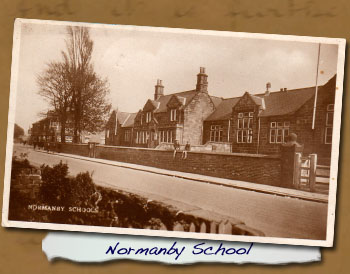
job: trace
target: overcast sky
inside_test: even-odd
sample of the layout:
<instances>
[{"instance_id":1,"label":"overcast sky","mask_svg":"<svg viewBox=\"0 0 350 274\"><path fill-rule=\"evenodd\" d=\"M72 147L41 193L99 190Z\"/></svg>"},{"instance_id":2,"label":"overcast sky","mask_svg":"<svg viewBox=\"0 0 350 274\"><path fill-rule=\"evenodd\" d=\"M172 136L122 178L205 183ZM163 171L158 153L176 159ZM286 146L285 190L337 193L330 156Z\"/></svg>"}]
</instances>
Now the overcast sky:
<instances>
[{"instance_id":1,"label":"overcast sky","mask_svg":"<svg viewBox=\"0 0 350 274\"><path fill-rule=\"evenodd\" d=\"M128 30L115 26L115 28L90 28L90 34L94 42L93 61L96 72L102 77L108 79L110 84L110 99L113 106L121 111L136 112L143 107L146 101L154 96L154 86L158 78L163 80L165 94L195 89L196 81L196 76L201 66L205 67L208 75L208 90L211 95L227 98L239 96L248 90L251 94L264 92L267 81L272 83L272 91L276 91L283 87L290 89L306 87L315 85L318 48L318 43L281 41L260 39L214 36L204 34L200 35L143 31L135 29ZM27 130L33 122L39 119L38 113L48 109L47 103L37 94L38 88L36 81L38 75L44 72L47 62L61 59L61 50L65 50L65 43L66 31L65 26L56 25L24 23L22 27L21 35L15 122ZM322 44L320 59L320 73L319 83L323 84L327 81L336 73L337 63L337 45Z\"/></svg>"}]
</instances>

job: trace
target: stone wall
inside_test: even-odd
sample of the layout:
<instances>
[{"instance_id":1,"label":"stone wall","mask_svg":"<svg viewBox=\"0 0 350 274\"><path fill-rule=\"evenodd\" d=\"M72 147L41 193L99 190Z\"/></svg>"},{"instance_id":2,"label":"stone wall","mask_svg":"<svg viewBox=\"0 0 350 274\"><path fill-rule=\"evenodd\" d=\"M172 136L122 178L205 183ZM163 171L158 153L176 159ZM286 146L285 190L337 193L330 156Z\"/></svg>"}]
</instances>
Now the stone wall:
<instances>
[{"instance_id":1,"label":"stone wall","mask_svg":"<svg viewBox=\"0 0 350 274\"><path fill-rule=\"evenodd\" d=\"M155 167L165 169L217 177L244 181L261 184L279 186L281 178L280 179L281 169L280 158L273 156L254 155L244 154L211 153L201 152L188 152L188 159L181 159L181 153L178 153L174 160L172 151L156 150L153 149L139 148L96 146L96 157L104 159Z\"/></svg>"},{"instance_id":2,"label":"stone wall","mask_svg":"<svg viewBox=\"0 0 350 274\"><path fill-rule=\"evenodd\" d=\"M89 151L88 144L73 144L65 143L67 144L59 143L57 145L56 151L62 153L73 154L83 156L89 157Z\"/></svg>"}]
</instances>

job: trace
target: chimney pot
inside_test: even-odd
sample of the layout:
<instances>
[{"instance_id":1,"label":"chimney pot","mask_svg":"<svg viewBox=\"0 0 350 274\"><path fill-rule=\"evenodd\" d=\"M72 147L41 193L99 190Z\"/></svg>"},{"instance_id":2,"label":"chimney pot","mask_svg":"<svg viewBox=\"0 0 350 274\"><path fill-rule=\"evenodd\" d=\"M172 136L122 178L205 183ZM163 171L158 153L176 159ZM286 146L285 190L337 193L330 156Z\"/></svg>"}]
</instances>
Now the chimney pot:
<instances>
[{"instance_id":1,"label":"chimney pot","mask_svg":"<svg viewBox=\"0 0 350 274\"><path fill-rule=\"evenodd\" d=\"M267 81L266 86L265 96L268 96L270 93L269 88L271 88L271 84L272 83L268 82Z\"/></svg>"},{"instance_id":2,"label":"chimney pot","mask_svg":"<svg viewBox=\"0 0 350 274\"><path fill-rule=\"evenodd\" d=\"M157 83L155 87L154 100L156 100L160 98L160 97L164 95L163 90L164 92L164 86L162 84L162 80L158 79L157 78Z\"/></svg>"},{"instance_id":3,"label":"chimney pot","mask_svg":"<svg viewBox=\"0 0 350 274\"><path fill-rule=\"evenodd\" d=\"M196 91L201 92L208 92L207 88L208 84L207 79L208 75L206 74L205 73L205 69L204 67L200 67L200 72L201 73L197 74L197 78Z\"/></svg>"}]
</instances>

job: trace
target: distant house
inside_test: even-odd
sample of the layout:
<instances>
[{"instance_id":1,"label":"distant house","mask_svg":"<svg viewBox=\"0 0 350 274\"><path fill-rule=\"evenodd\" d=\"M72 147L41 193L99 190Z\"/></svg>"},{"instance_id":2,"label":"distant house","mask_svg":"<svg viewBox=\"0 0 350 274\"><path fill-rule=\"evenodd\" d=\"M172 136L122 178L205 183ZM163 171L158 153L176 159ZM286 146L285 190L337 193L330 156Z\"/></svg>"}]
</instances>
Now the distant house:
<instances>
[{"instance_id":1,"label":"distant house","mask_svg":"<svg viewBox=\"0 0 350 274\"><path fill-rule=\"evenodd\" d=\"M53 142L61 142L61 124L56 114L52 111L48 111L45 117L38 121L32 124L30 131L30 143L34 143L34 142L38 143ZM65 127L65 143L69 143L73 142L73 138L74 134L73 129L73 120L71 119L71 115L69 115Z\"/></svg>"},{"instance_id":2,"label":"distant house","mask_svg":"<svg viewBox=\"0 0 350 274\"><path fill-rule=\"evenodd\" d=\"M48 110L46 117L32 124L32 128L30 130L30 143L34 143L34 142L38 143L53 142L61 142L61 126L57 116L52 112ZM73 134L72 125L68 122L66 126L65 142L73 142Z\"/></svg>"}]
</instances>

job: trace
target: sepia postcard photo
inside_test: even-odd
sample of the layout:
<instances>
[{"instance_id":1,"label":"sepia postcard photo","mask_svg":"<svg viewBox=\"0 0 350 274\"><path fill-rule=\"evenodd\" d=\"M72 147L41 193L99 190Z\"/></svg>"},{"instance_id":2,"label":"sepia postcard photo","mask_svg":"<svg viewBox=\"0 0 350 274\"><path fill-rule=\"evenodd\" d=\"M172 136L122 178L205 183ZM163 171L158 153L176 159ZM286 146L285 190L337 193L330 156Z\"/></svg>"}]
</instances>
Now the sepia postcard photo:
<instances>
[{"instance_id":1,"label":"sepia postcard photo","mask_svg":"<svg viewBox=\"0 0 350 274\"><path fill-rule=\"evenodd\" d=\"M14 29L2 222L2 226L28 228L220 240L316 246L333 246L339 153L345 48L345 39L196 30L16 19Z\"/></svg>"}]
</instances>

